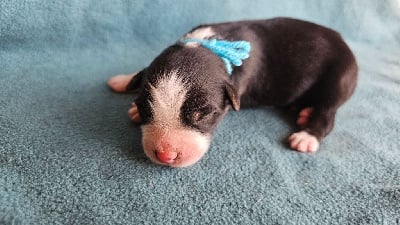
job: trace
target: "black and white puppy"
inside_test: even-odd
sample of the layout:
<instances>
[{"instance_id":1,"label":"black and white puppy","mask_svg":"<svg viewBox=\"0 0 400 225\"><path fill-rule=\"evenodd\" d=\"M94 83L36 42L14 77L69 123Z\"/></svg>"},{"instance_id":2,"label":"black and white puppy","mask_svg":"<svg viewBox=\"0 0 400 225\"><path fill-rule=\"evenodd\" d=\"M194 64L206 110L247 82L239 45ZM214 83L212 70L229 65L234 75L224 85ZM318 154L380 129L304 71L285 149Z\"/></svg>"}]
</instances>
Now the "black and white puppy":
<instances>
[{"instance_id":1,"label":"black and white puppy","mask_svg":"<svg viewBox=\"0 0 400 225\"><path fill-rule=\"evenodd\" d=\"M271 106L297 108L299 115L297 121L300 130L288 137L290 148L302 152L315 152L319 147L319 141L333 129L336 111L353 93L357 80L357 66L355 58L349 48L338 33L330 29L313 23L287 18L276 18L266 20L244 21L205 25L200 26L185 34L183 38L212 39L235 41L243 40L251 43L250 57L244 60L242 66L234 67L233 74L229 76L223 61L211 51L196 43L177 43L167 48L146 68L134 74L113 76L108 83L115 92L125 92L139 89L139 94L128 113L134 122L141 123L143 136L142 142L145 153L151 160L157 163L174 167L182 167L192 165L202 157L209 147L213 131L231 107L236 111L241 107Z\"/></svg>"}]
</instances>

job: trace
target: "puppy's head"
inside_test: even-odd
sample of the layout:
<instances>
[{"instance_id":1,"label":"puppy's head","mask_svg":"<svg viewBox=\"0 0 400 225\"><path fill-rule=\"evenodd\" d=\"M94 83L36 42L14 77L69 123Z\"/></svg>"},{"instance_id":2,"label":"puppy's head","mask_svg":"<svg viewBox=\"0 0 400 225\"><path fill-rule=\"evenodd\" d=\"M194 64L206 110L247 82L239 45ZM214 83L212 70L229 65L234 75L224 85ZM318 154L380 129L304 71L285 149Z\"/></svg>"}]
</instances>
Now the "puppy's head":
<instances>
[{"instance_id":1,"label":"puppy's head","mask_svg":"<svg viewBox=\"0 0 400 225\"><path fill-rule=\"evenodd\" d=\"M224 64L206 51L178 47L167 50L154 60L151 65L140 73L136 80L141 83L139 95L135 102L142 122L142 143L146 155L154 162L174 167L183 167L192 165L200 159L208 149L211 141L212 134L218 123L231 107L239 111L239 98L224 70ZM203 58L206 53L208 58Z\"/></svg>"}]
</instances>

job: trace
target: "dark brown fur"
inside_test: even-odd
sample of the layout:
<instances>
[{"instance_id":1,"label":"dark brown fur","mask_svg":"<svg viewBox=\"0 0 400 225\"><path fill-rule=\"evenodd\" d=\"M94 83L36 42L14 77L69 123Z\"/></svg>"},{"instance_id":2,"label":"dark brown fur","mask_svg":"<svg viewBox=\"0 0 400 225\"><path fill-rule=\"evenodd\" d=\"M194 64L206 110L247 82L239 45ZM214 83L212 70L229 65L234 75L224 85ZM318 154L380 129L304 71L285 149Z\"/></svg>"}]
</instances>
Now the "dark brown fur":
<instances>
[{"instance_id":1,"label":"dark brown fur","mask_svg":"<svg viewBox=\"0 0 400 225\"><path fill-rule=\"evenodd\" d=\"M221 60L209 50L202 47L192 48L184 47L178 43L168 48L150 64L150 66L134 77L128 86L127 90L141 88L140 95L136 101L143 123L151 121L151 111L146 102L150 97L146 91L146 82L154 82L169 71L174 70L179 70L182 77L187 82L188 94L188 103L182 107L182 120L189 127L211 133L219 120L223 117L226 106L230 104L238 111L240 102L242 107L269 106L290 107L294 106L300 109L313 106L314 110L304 130L313 135L319 140L328 134L333 128L336 111L352 94L355 88L357 80L357 66L355 58L349 48L338 33L330 29L313 23L287 18L277 18L273 19L205 25L199 27L211 27L216 34L213 38L232 41L243 40L249 41L252 46L249 58L245 60L242 66L235 68L231 77L229 77ZM205 116L213 114L211 119L193 121L191 117L192 113L201 110Z\"/></svg>"}]
</instances>

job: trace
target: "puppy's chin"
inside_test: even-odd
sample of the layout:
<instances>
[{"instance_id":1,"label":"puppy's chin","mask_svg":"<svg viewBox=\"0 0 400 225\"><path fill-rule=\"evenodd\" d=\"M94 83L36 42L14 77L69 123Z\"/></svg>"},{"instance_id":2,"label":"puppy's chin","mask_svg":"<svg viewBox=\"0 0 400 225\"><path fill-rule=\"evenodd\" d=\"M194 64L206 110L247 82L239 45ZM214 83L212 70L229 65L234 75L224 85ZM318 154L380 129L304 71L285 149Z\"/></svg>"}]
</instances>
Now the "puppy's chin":
<instances>
[{"instance_id":1,"label":"puppy's chin","mask_svg":"<svg viewBox=\"0 0 400 225\"><path fill-rule=\"evenodd\" d=\"M211 140L211 135L207 135L196 131L185 128L176 128L160 125L142 125L142 142L145 153L149 159L156 163L173 167L185 167L190 166L199 161L209 148Z\"/></svg>"}]
</instances>

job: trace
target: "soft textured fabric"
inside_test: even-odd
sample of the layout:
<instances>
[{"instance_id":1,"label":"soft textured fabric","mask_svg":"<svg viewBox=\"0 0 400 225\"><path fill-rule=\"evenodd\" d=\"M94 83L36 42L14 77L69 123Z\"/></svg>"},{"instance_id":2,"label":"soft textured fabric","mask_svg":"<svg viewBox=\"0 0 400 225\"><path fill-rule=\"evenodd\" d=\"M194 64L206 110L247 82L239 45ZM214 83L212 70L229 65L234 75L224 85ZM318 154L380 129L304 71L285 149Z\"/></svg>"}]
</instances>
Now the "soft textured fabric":
<instances>
[{"instance_id":1,"label":"soft textured fabric","mask_svg":"<svg viewBox=\"0 0 400 225\"><path fill-rule=\"evenodd\" d=\"M322 1L312 0L196 1L178 0L174 1L84 0L55 1L51 0L2 0L0 7L0 224L400 224L400 2L396 0L348 0ZM360 67L358 86L354 95L337 113L335 129L322 143L319 151L314 154L303 154L287 149L286 137L296 129L294 115L272 108L249 109L229 113L217 129L210 150L200 162L189 168L174 169L153 164L146 158L142 150L140 128L130 123L127 112L134 95L112 93L106 85L107 79L114 74L133 72L146 66L163 48L175 42L186 32L198 24L243 19L269 18L276 16L287 16L310 20L340 31L355 53Z\"/></svg>"}]
</instances>

